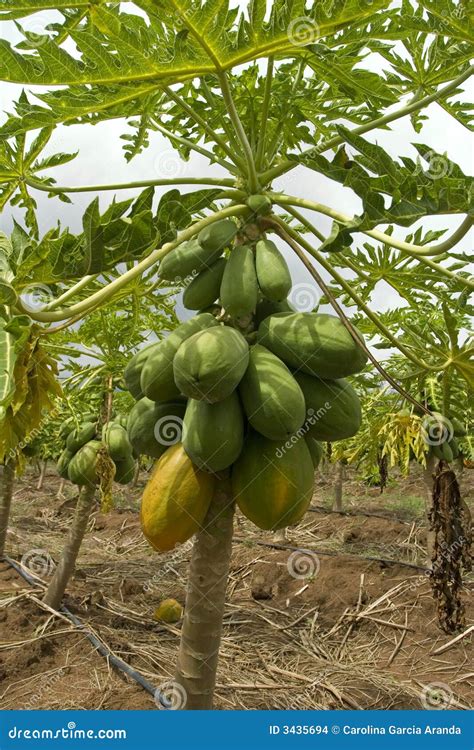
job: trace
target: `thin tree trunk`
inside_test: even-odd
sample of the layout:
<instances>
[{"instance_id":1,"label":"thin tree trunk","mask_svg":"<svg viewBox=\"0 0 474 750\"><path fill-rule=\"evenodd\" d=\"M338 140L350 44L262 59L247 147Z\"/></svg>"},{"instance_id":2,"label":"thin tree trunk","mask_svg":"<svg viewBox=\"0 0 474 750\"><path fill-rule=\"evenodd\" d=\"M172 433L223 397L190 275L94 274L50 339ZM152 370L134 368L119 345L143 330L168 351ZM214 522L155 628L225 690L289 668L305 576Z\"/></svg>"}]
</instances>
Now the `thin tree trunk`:
<instances>
[{"instance_id":1,"label":"thin tree trunk","mask_svg":"<svg viewBox=\"0 0 474 750\"><path fill-rule=\"evenodd\" d=\"M2 488L0 500L0 558L4 554L12 499L15 474L15 461L11 459L3 464L2 484Z\"/></svg>"},{"instance_id":2,"label":"thin tree trunk","mask_svg":"<svg viewBox=\"0 0 474 750\"><path fill-rule=\"evenodd\" d=\"M80 491L72 524L58 565L51 580L43 600L50 607L57 610L60 605L68 583L74 571L77 558L87 527L95 495L95 487L83 487Z\"/></svg>"},{"instance_id":3,"label":"thin tree trunk","mask_svg":"<svg viewBox=\"0 0 474 750\"><path fill-rule=\"evenodd\" d=\"M425 493L425 513L426 535L427 563L428 567L431 567L434 548L435 536L434 532L430 530L430 524L429 515L432 508L433 500L434 475L436 460L434 454L430 453L426 455L426 466L423 472L423 478L426 490Z\"/></svg>"},{"instance_id":4,"label":"thin tree trunk","mask_svg":"<svg viewBox=\"0 0 474 750\"><path fill-rule=\"evenodd\" d=\"M223 483L217 490L206 517L203 530L197 534L194 543L191 561L184 617L175 678L177 683L183 688L185 699L180 707L187 710L212 709L221 636L232 544L234 507L234 502L228 485Z\"/></svg>"},{"instance_id":5,"label":"thin tree trunk","mask_svg":"<svg viewBox=\"0 0 474 750\"><path fill-rule=\"evenodd\" d=\"M41 466L40 474L37 485L36 489L41 490L43 486L47 468L48 463L47 459L45 460L44 460Z\"/></svg>"},{"instance_id":6,"label":"thin tree trunk","mask_svg":"<svg viewBox=\"0 0 474 750\"><path fill-rule=\"evenodd\" d=\"M336 478L334 486L334 500L332 510L334 511L341 512L343 508L342 504L343 488L343 483L345 476L345 468L342 462L338 461L336 465Z\"/></svg>"},{"instance_id":7,"label":"thin tree trunk","mask_svg":"<svg viewBox=\"0 0 474 750\"><path fill-rule=\"evenodd\" d=\"M63 478L61 478L56 497L58 499L62 499L64 496L63 492L66 482L67 481Z\"/></svg>"},{"instance_id":8,"label":"thin tree trunk","mask_svg":"<svg viewBox=\"0 0 474 750\"><path fill-rule=\"evenodd\" d=\"M140 474L140 459L138 458L136 463L134 475L132 483L132 488L134 488L137 486Z\"/></svg>"}]
</instances>

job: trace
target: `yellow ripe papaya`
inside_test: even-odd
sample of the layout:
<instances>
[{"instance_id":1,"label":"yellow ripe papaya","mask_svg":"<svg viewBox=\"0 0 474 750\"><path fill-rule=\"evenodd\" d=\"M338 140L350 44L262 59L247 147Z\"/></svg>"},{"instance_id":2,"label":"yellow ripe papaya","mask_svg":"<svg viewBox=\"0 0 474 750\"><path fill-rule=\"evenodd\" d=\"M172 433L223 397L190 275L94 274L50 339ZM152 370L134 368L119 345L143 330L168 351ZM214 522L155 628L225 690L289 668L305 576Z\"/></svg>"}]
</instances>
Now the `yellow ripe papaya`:
<instances>
[{"instance_id":1,"label":"yellow ripe papaya","mask_svg":"<svg viewBox=\"0 0 474 750\"><path fill-rule=\"evenodd\" d=\"M199 470L187 455L181 443L177 443L166 451L156 463L149 481L145 488L142 500L140 515L141 527L144 535L151 545L159 552L167 551L188 540L201 528L214 493L216 480L213 475Z\"/></svg>"},{"instance_id":2,"label":"yellow ripe papaya","mask_svg":"<svg viewBox=\"0 0 474 750\"><path fill-rule=\"evenodd\" d=\"M156 608L154 614L154 619L159 622L172 623L176 623L181 619L183 612L183 607L177 600L171 598L161 601L160 604Z\"/></svg>"},{"instance_id":3,"label":"yellow ripe papaya","mask_svg":"<svg viewBox=\"0 0 474 750\"><path fill-rule=\"evenodd\" d=\"M242 513L258 527L267 530L275 530L298 523L307 511L311 500L314 482L314 472L313 461L305 440L295 436L283 444L277 441L269 440L258 433L251 431L247 438L242 452L233 467L231 480L233 494Z\"/></svg>"}]
</instances>

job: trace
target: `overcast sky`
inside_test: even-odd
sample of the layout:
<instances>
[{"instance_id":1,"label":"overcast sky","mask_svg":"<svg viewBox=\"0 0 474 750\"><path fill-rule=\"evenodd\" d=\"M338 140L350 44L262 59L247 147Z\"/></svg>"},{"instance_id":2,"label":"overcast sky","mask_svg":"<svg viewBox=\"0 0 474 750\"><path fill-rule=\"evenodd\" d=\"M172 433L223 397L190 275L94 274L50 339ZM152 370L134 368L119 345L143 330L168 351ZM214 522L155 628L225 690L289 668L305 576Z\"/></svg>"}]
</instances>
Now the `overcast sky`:
<instances>
[{"instance_id":1,"label":"overcast sky","mask_svg":"<svg viewBox=\"0 0 474 750\"><path fill-rule=\"evenodd\" d=\"M123 157L121 136L127 129L127 123L116 120L92 126L81 126L58 127L45 153L80 151L78 156L73 162L49 172L61 185L97 184L111 182L127 182L165 177L204 176L215 176L221 173L220 167L210 166L204 157L194 155L188 163L182 163L170 144L159 134L150 134L150 148L128 164ZM417 154L411 143L421 142L441 153L447 152L449 158L460 165L466 174L472 174L473 162L472 135L447 114L435 103L423 112L428 118L420 134L414 133L408 117L392 124L392 131L379 131L367 134L367 138L380 144L393 156L405 155L415 159ZM305 168L300 167L276 181L273 187L291 194L321 202L351 215L361 213L361 202L351 191ZM38 216L41 232L45 232L60 220L63 226L68 226L74 231L80 231L83 211L94 197L93 193L71 195L72 205L67 205L56 199L48 199L44 193L35 193L38 203ZM21 86L0 83L1 121L21 92ZM373 299L375 309L385 309L396 304L396 294L389 288L380 283ZM295 284L307 284L314 289L314 282L300 263L285 250ZM436 229L456 227L460 222L460 216L442 216L423 220L423 227ZM0 216L0 230L10 233L13 219L22 222L22 210L7 208ZM312 213L311 220L326 235L332 223L328 218ZM17 34L13 24L0 23L0 34L14 40ZM464 238L458 249L468 250L472 247L472 235ZM112 193L99 194L102 210L113 197ZM394 234L403 237L417 227L418 223L406 230L399 228ZM138 191L119 191L118 199L136 195ZM43 13L41 23L49 22L50 15ZM472 85L463 98L472 98ZM367 241L363 235L356 235L357 241ZM156 188L158 196L168 188Z\"/></svg>"}]
</instances>

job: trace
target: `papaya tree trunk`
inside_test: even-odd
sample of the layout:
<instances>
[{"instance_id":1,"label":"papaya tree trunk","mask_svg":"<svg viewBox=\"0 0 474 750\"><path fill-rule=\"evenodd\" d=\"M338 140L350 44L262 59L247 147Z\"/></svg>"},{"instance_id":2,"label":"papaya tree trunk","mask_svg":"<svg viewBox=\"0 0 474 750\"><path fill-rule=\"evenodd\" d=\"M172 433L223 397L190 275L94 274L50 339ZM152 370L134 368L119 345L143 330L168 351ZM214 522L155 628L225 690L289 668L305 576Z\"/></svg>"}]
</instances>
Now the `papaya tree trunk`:
<instances>
[{"instance_id":1,"label":"papaya tree trunk","mask_svg":"<svg viewBox=\"0 0 474 750\"><path fill-rule=\"evenodd\" d=\"M334 487L334 498L332 510L334 511L341 512L343 508L342 504L343 488L343 483L345 476L345 468L342 462L338 461L336 465L336 477Z\"/></svg>"},{"instance_id":2,"label":"papaya tree trunk","mask_svg":"<svg viewBox=\"0 0 474 750\"><path fill-rule=\"evenodd\" d=\"M426 536L426 549L427 553L426 562L429 568L431 567L434 548L435 535L431 528L430 516L433 505L434 475L436 459L433 453L428 453L426 457L426 466L423 472L423 479L425 486L425 514Z\"/></svg>"},{"instance_id":3,"label":"papaya tree trunk","mask_svg":"<svg viewBox=\"0 0 474 750\"><path fill-rule=\"evenodd\" d=\"M133 480L132 483L132 488L136 487L138 483L140 474L140 459L138 459L136 463Z\"/></svg>"},{"instance_id":4,"label":"papaya tree trunk","mask_svg":"<svg viewBox=\"0 0 474 750\"><path fill-rule=\"evenodd\" d=\"M186 699L182 708L186 710L212 709L221 636L232 544L234 507L234 503L228 484L221 484L216 492L205 520L203 530L196 535L193 548L189 575L185 610L175 678L177 683L182 686Z\"/></svg>"},{"instance_id":5,"label":"papaya tree trunk","mask_svg":"<svg viewBox=\"0 0 474 750\"><path fill-rule=\"evenodd\" d=\"M80 491L72 524L58 565L51 580L43 600L50 607L57 610L60 605L68 583L74 571L80 547L86 531L95 496L95 487L85 487Z\"/></svg>"},{"instance_id":6,"label":"papaya tree trunk","mask_svg":"<svg viewBox=\"0 0 474 750\"><path fill-rule=\"evenodd\" d=\"M37 485L36 489L41 490L43 486L47 468L48 462L47 460L44 460L41 466L40 474Z\"/></svg>"},{"instance_id":7,"label":"papaya tree trunk","mask_svg":"<svg viewBox=\"0 0 474 750\"><path fill-rule=\"evenodd\" d=\"M56 497L57 499L61 499L64 497L64 493L63 492L66 482L67 481L63 478L61 478Z\"/></svg>"},{"instance_id":8,"label":"papaya tree trunk","mask_svg":"<svg viewBox=\"0 0 474 750\"><path fill-rule=\"evenodd\" d=\"M13 492L15 473L15 461L11 459L6 461L3 467L0 502L0 558L4 555L12 498Z\"/></svg>"}]
</instances>

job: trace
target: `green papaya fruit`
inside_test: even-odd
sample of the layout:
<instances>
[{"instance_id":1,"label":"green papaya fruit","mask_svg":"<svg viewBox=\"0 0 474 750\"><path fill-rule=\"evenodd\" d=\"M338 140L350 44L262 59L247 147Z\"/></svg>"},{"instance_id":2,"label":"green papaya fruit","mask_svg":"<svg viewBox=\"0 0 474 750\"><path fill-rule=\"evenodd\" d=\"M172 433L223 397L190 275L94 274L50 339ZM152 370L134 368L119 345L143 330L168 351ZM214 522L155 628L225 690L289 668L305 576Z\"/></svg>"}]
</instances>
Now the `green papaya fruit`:
<instances>
[{"instance_id":1,"label":"green papaya fruit","mask_svg":"<svg viewBox=\"0 0 474 750\"><path fill-rule=\"evenodd\" d=\"M155 401L167 401L175 399L181 394L175 382L173 372L173 360L180 345L187 338L204 329L218 325L214 316L208 313L204 313L193 317L179 326L166 338L160 344L146 361L141 372L141 388L145 396Z\"/></svg>"},{"instance_id":2,"label":"green papaya fruit","mask_svg":"<svg viewBox=\"0 0 474 750\"><path fill-rule=\"evenodd\" d=\"M127 428L128 420L128 415L126 414L117 414L115 418L114 417L114 421L126 429Z\"/></svg>"},{"instance_id":3,"label":"green papaya fruit","mask_svg":"<svg viewBox=\"0 0 474 750\"><path fill-rule=\"evenodd\" d=\"M430 448L431 451L437 459L442 460L444 459L444 454L441 445L431 445Z\"/></svg>"},{"instance_id":4,"label":"green papaya fruit","mask_svg":"<svg viewBox=\"0 0 474 750\"><path fill-rule=\"evenodd\" d=\"M220 401L229 396L239 383L248 365L249 357L249 347L243 336L236 330L229 327L219 326L197 333L183 342L176 353L173 363L173 369L175 381L180 391L188 397L213 403Z\"/></svg>"},{"instance_id":5,"label":"green papaya fruit","mask_svg":"<svg viewBox=\"0 0 474 750\"><path fill-rule=\"evenodd\" d=\"M453 452L450 446L446 441L445 443L444 443L440 446L443 459L449 463L453 461L454 455L453 457Z\"/></svg>"},{"instance_id":6,"label":"green papaya fruit","mask_svg":"<svg viewBox=\"0 0 474 750\"><path fill-rule=\"evenodd\" d=\"M314 438L310 435L305 435L305 441L311 456L313 463L314 470L318 467L323 457L324 453L324 447L322 443Z\"/></svg>"},{"instance_id":7,"label":"green papaya fruit","mask_svg":"<svg viewBox=\"0 0 474 750\"><path fill-rule=\"evenodd\" d=\"M182 427L186 406L185 401L158 403L145 398L136 403L130 412L128 420L127 429L130 442L137 455L147 455L153 458L159 458L171 445L181 441Z\"/></svg>"},{"instance_id":8,"label":"green papaya fruit","mask_svg":"<svg viewBox=\"0 0 474 750\"><path fill-rule=\"evenodd\" d=\"M264 347L258 344L250 347L248 367L239 385L239 391L247 418L254 429L269 439L274 440L283 440L287 438L301 427L305 419L306 411L305 401L302 390L289 370L281 360Z\"/></svg>"},{"instance_id":9,"label":"green papaya fruit","mask_svg":"<svg viewBox=\"0 0 474 750\"><path fill-rule=\"evenodd\" d=\"M305 440L296 438L288 441L283 445L277 441L271 441L251 430L245 441L244 447L233 467L231 480L233 494L242 513L261 529L274 530L295 524L302 518L309 506L313 494L314 476L313 462Z\"/></svg>"},{"instance_id":10,"label":"green papaya fruit","mask_svg":"<svg viewBox=\"0 0 474 750\"><path fill-rule=\"evenodd\" d=\"M238 245L232 249L224 271L220 291L220 301L227 313L236 318L244 317L252 313L256 308L258 297L258 287L254 255L250 245Z\"/></svg>"},{"instance_id":11,"label":"green papaya fruit","mask_svg":"<svg viewBox=\"0 0 474 750\"><path fill-rule=\"evenodd\" d=\"M305 399L307 414L305 425L310 435L316 439L329 442L348 438L354 435L360 428L362 417L361 405L358 395L349 382L343 379L333 380L322 380L303 373L295 373L294 376L301 388Z\"/></svg>"},{"instance_id":12,"label":"green papaya fruit","mask_svg":"<svg viewBox=\"0 0 474 750\"><path fill-rule=\"evenodd\" d=\"M460 452L459 447L458 440L457 442L456 438L452 438L449 442L448 444L451 451L452 452L453 460L459 457Z\"/></svg>"},{"instance_id":13,"label":"green papaya fruit","mask_svg":"<svg viewBox=\"0 0 474 750\"><path fill-rule=\"evenodd\" d=\"M217 472L227 468L238 458L242 449L244 432L244 420L237 392L235 391L218 403L211 404L201 400L189 399L186 410L183 427L183 446L188 456L198 468L212 472Z\"/></svg>"},{"instance_id":14,"label":"green papaya fruit","mask_svg":"<svg viewBox=\"0 0 474 750\"><path fill-rule=\"evenodd\" d=\"M102 427L102 439L107 448L109 455L113 461L120 461L125 459L132 454L132 446L128 437L127 430L115 421L112 421Z\"/></svg>"},{"instance_id":15,"label":"green papaya fruit","mask_svg":"<svg viewBox=\"0 0 474 750\"><path fill-rule=\"evenodd\" d=\"M67 439L68 435L73 431L74 427L74 422L72 416L62 422L59 428L59 437L63 439Z\"/></svg>"},{"instance_id":16,"label":"green papaya fruit","mask_svg":"<svg viewBox=\"0 0 474 750\"><path fill-rule=\"evenodd\" d=\"M121 460L114 461L116 469L114 480L120 484L125 485L131 482L134 476L136 464L136 460L131 453L128 456Z\"/></svg>"},{"instance_id":17,"label":"green papaya fruit","mask_svg":"<svg viewBox=\"0 0 474 750\"><path fill-rule=\"evenodd\" d=\"M68 470L68 477L71 482L79 486L94 486L99 480L96 469L97 463L97 454L99 450L104 445L100 441L92 440L82 446L72 458L69 463Z\"/></svg>"},{"instance_id":18,"label":"green papaya fruit","mask_svg":"<svg viewBox=\"0 0 474 750\"><path fill-rule=\"evenodd\" d=\"M272 205L272 201L268 196L257 194L248 197L246 202L251 211L259 215L263 215L267 214L271 211Z\"/></svg>"},{"instance_id":19,"label":"green papaya fruit","mask_svg":"<svg viewBox=\"0 0 474 750\"><path fill-rule=\"evenodd\" d=\"M270 240L265 239L257 241L256 248L255 259L257 279L260 289L265 297L272 301L280 301L285 300L292 286L292 281L290 272L287 263L274 242Z\"/></svg>"},{"instance_id":20,"label":"green papaya fruit","mask_svg":"<svg viewBox=\"0 0 474 750\"><path fill-rule=\"evenodd\" d=\"M464 437L467 435L467 431L462 421L455 417L451 417L450 419L453 430L454 437Z\"/></svg>"},{"instance_id":21,"label":"green papaya fruit","mask_svg":"<svg viewBox=\"0 0 474 750\"><path fill-rule=\"evenodd\" d=\"M61 454L58 460L57 465L57 471L60 477L64 479L68 479L68 467L71 460L74 454L66 449L61 453Z\"/></svg>"},{"instance_id":22,"label":"green papaya fruit","mask_svg":"<svg viewBox=\"0 0 474 750\"><path fill-rule=\"evenodd\" d=\"M187 309L196 310L210 306L219 296L222 279L227 260L224 258L219 258L213 265L199 273L186 288L183 295L183 304Z\"/></svg>"},{"instance_id":23,"label":"green papaya fruit","mask_svg":"<svg viewBox=\"0 0 474 750\"><path fill-rule=\"evenodd\" d=\"M279 302L272 301L265 298L262 298L257 305L255 315L255 325L258 327L265 318L276 313L285 312L295 312L286 299Z\"/></svg>"},{"instance_id":24,"label":"green papaya fruit","mask_svg":"<svg viewBox=\"0 0 474 750\"><path fill-rule=\"evenodd\" d=\"M126 387L133 397L137 400L143 398L143 394L140 383L142 370L148 358L153 352L157 350L161 342L156 342L138 351L128 362L124 370L124 379Z\"/></svg>"},{"instance_id":25,"label":"green papaya fruit","mask_svg":"<svg viewBox=\"0 0 474 750\"><path fill-rule=\"evenodd\" d=\"M84 445L88 442L93 439L96 434L96 423L87 422L79 426L79 429L75 429L67 436L66 445L67 450L74 454Z\"/></svg>"},{"instance_id":26,"label":"green papaya fruit","mask_svg":"<svg viewBox=\"0 0 474 750\"><path fill-rule=\"evenodd\" d=\"M205 250L211 253L218 253L217 257L222 253L224 249L230 245L234 239L238 231L237 225L231 219L223 219L215 222L202 229L198 236L199 245Z\"/></svg>"},{"instance_id":27,"label":"green papaya fruit","mask_svg":"<svg viewBox=\"0 0 474 750\"><path fill-rule=\"evenodd\" d=\"M269 349L288 365L311 375L326 379L338 379L362 371L367 361L367 355L357 344L338 317L321 313L277 313L268 317L258 326L258 342ZM362 342L363 337L359 334Z\"/></svg>"},{"instance_id":28,"label":"green papaya fruit","mask_svg":"<svg viewBox=\"0 0 474 750\"><path fill-rule=\"evenodd\" d=\"M176 283L181 282L186 278L192 274L208 268L218 259L222 252L220 248L203 247L196 238L183 243L171 251L162 260L158 269L158 273L161 278Z\"/></svg>"}]
</instances>

